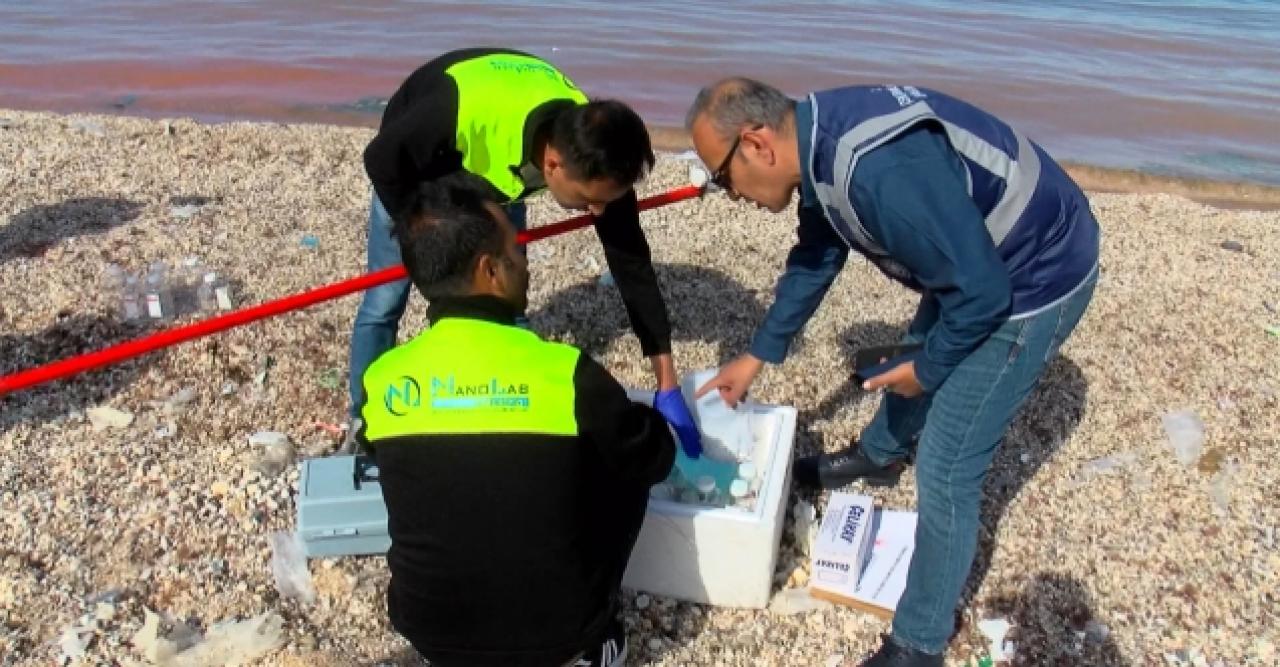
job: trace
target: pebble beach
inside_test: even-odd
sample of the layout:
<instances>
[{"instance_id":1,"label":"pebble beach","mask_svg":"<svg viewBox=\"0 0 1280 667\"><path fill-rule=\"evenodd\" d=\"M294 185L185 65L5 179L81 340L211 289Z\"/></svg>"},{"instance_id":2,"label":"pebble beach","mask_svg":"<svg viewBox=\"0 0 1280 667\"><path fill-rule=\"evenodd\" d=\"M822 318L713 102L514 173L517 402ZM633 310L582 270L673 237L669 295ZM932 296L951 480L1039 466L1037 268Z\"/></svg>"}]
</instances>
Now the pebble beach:
<instances>
[{"instance_id":1,"label":"pebble beach","mask_svg":"<svg viewBox=\"0 0 1280 667\"><path fill-rule=\"evenodd\" d=\"M991 652L980 621L1007 619L1014 665L1278 665L1280 653L1280 318L1280 198L1273 189L1182 184L1175 188L1093 170L1081 175L1104 233L1100 280L1091 308L1009 431L986 482L979 553L947 661L966 666ZM293 530L299 459L333 453L339 440L332 427L345 415L348 343L358 297L350 296L0 399L0 665L220 665L238 658L255 665L410 665L416 654L389 627L385 612L386 566L380 557L312 560L313 601L283 595L271 569L273 533ZM124 321L103 285L108 263L134 269L194 256L228 277L238 304L256 304L362 273L370 189L359 157L373 130L320 125L200 122L0 110L0 376L142 335L155 327ZM711 194L641 214L675 329L674 355L681 372L717 366L746 349L794 238L794 213L776 214ZM878 645L889 624L854 609L817 603L796 610L787 591L808 585L807 538L790 517L811 505L820 517L826 494L792 492L775 577L779 598L772 610L723 610L626 590L623 605L632 665L854 665ZM853 257L784 365L767 368L752 389L756 401L797 407L796 455L843 449L872 415L878 401L852 381L849 364L856 348L896 341L915 309L915 297ZM541 335L579 346L602 361L624 384L644 389L653 381L614 288L600 281L604 255L590 229L530 245L530 322ZM1188 410L1204 425L1204 450L1186 463L1171 451L1163 417ZM688 183L688 164L667 155L640 188L642 197ZM886 508L914 509L915 479L909 471L895 489L861 489ZM266 632L269 647L249 652L221 640L249 626ZM260 430L288 434L287 460L248 441ZM571 215L543 197L530 205L531 227ZM422 329L426 304L415 294L401 327L402 339Z\"/></svg>"}]
</instances>

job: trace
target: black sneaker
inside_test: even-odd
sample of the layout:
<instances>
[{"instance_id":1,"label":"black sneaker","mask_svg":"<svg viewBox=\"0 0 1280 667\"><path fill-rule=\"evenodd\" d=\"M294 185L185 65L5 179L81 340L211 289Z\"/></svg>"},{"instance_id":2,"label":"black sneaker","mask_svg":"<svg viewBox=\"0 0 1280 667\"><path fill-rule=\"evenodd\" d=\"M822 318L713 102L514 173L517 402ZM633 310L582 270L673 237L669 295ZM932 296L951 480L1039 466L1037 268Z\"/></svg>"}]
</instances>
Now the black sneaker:
<instances>
[{"instance_id":1,"label":"black sneaker","mask_svg":"<svg viewBox=\"0 0 1280 667\"><path fill-rule=\"evenodd\" d=\"M825 489L841 488L859 480L871 486L891 487L896 485L906 465L901 461L895 461L886 466L877 466L864 455L856 443L847 449L831 454L823 454L797 459L793 465L793 478L796 484L807 487L819 487Z\"/></svg>"},{"instance_id":2,"label":"black sneaker","mask_svg":"<svg viewBox=\"0 0 1280 667\"><path fill-rule=\"evenodd\" d=\"M931 654L900 646L886 636L879 650L869 658L861 663L860 667L944 667L944 654Z\"/></svg>"}]
</instances>

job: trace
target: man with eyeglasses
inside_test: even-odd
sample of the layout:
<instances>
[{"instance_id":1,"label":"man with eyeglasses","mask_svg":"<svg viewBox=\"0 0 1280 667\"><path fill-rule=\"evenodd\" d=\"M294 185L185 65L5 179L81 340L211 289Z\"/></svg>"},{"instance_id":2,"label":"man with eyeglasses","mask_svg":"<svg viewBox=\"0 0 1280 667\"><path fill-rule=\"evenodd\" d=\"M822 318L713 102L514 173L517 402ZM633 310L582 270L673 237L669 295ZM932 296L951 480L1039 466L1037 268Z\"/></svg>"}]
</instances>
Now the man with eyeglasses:
<instances>
[{"instance_id":1,"label":"man with eyeglasses","mask_svg":"<svg viewBox=\"0 0 1280 667\"><path fill-rule=\"evenodd\" d=\"M953 627L954 612L976 551L982 481L1006 428L1088 306L1096 281L1100 231L1082 191L1041 148L991 114L942 93L910 86L857 86L817 92L798 102L766 84L735 77L701 90L686 118L696 151L707 165L716 165L712 181L729 192L780 213L800 191L798 238L777 285L775 300L753 338L750 352L727 364L697 395L716 390L731 406L742 398L764 363L782 363L793 337L813 315L853 248L888 276L923 295L904 342L922 346L863 383L864 390L888 389L877 413L858 439L841 451L797 460L793 473L798 484L833 489L860 480L872 485L894 486L907 463L915 461L919 519L907 586L894 615L892 633L864 666L940 667Z\"/></svg>"}]
</instances>

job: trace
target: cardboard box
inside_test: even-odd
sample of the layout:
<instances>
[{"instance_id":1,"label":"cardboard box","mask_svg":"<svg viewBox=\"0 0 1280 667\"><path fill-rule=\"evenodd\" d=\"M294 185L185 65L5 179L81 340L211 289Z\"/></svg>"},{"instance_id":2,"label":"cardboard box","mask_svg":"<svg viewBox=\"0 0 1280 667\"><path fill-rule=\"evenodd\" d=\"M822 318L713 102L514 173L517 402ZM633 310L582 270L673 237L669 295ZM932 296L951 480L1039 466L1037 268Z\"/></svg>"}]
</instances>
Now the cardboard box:
<instances>
[{"instance_id":1,"label":"cardboard box","mask_svg":"<svg viewBox=\"0 0 1280 667\"><path fill-rule=\"evenodd\" d=\"M891 618L906 587L908 570L914 550L914 541L917 513L909 511L876 510L869 527L872 538L869 556L856 580L847 579L843 581L824 580L817 576L817 560L822 557L816 547L814 554L814 576L810 585L812 596L859 609L885 619Z\"/></svg>"},{"instance_id":2,"label":"cardboard box","mask_svg":"<svg viewBox=\"0 0 1280 667\"><path fill-rule=\"evenodd\" d=\"M856 587L865 564L870 554L874 505L874 499L868 496L838 492L831 494L813 549L811 565L811 585L822 585L831 590L852 592Z\"/></svg>"}]
</instances>

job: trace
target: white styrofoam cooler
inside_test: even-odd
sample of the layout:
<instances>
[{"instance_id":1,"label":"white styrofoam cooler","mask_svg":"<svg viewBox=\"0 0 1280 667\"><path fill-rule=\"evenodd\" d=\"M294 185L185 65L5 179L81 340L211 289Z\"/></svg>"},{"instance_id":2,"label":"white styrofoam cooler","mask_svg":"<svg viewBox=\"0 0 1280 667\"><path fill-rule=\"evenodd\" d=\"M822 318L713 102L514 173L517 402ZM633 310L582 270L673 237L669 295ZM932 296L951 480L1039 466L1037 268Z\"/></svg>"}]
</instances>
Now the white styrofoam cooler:
<instances>
[{"instance_id":1,"label":"white styrofoam cooler","mask_svg":"<svg viewBox=\"0 0 1280 667\"><path fill-rule=\"evenodd\" d=\"M650 498L649 508L622 583L627 588L711 605L756 608L765 608L770 599L774 573L789 494L791 463L797 413L793 407L744 404L741 409L749 413L755 448L754 463L763 480L753 511L733 507L713 508ZM653 393L629 392L634 401L649 401Z\"/></svg>"}]
</instances>

